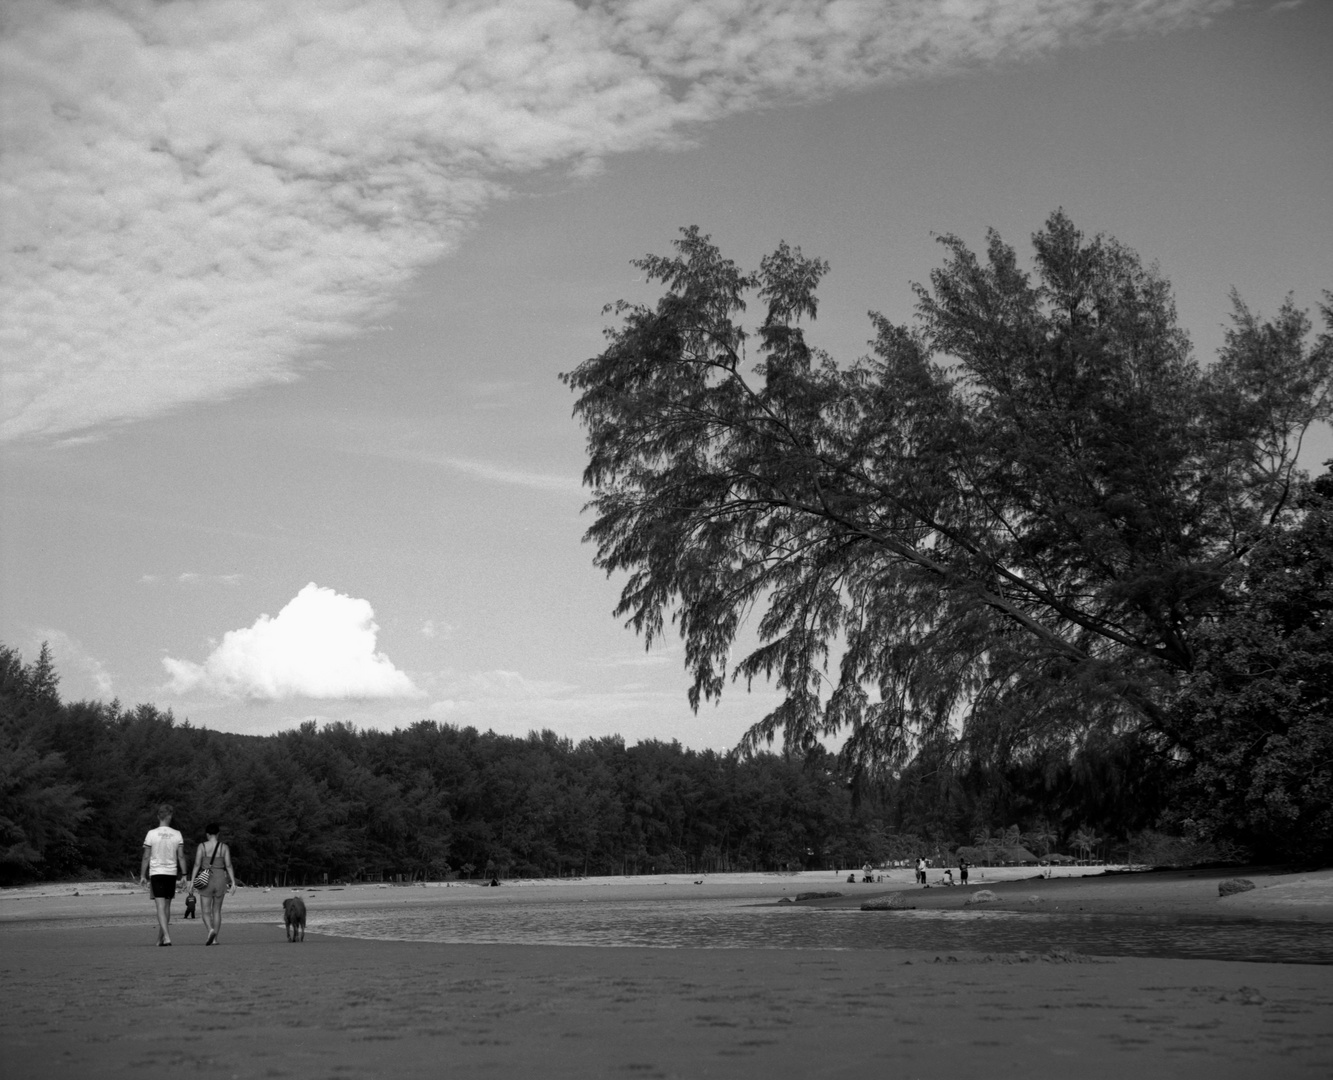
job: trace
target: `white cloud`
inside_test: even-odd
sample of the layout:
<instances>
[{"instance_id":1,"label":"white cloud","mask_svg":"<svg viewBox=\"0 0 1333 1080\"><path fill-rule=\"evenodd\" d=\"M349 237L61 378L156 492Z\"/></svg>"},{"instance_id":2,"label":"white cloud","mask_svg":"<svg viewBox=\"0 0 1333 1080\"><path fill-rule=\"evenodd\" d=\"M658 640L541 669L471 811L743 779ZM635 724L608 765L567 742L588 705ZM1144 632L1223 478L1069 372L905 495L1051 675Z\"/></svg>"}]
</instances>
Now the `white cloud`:
<instances>
[{"instance_id":1,"label":"white cloud","mask_svg":"<svg viewBox=\"0 0 1333 1080\"><path fill-rule=\"evenodd\" d=\"M539 490L576 492L581 490L580 477L511 468L488 462L454 457L441 457L432 459L446 467L484 480Z\"/></svg>"},{"instance_id":2,"label":"white cloud","mask_svg":"<svg viewBox=\"0 0 1333 1080\"><path fill-rule=\"evenodd\" d=\"M1148 33L1198 23L1233 0L459 0L273 0L110 0L100 5L9 0L0 27L0 61L5 77L0 194L6 208L0 303L5 307L2 438L66 435L291 378L315 346L371 327L418 268L444 255L511 175L555 165L589 176L609 154L682 142L703 122L775 102L805 100L881 81L920 78L996 61L1019 60L1118 34Z\"/></svg>"},{"instance_id":3,"label":"white cloud","mask_svg":"<svg viewBox=\"0 0 1333 1080\"><path fill-rule=\"evenodd\" d=\"M752 693L732 693L725 708L711 705L695 714L690 711L681 687L629 682L605 690L555 680L536 678L514 671L496 670L441 677L430 682L431 704L421 712L425 717L461 727L471 726L505 735L522 736L531 731L549 729L575 740L618 733L631 743L669 733L691 747L729 749L737 744L748 727L777 704L780 696L769 687L757 685ZM411 722L405 716L396 723Z\"/></svg>"},{"instance_id":4,"label":"white cloud","mask_svg":"<svg viewBox=\"0 0 1333 1080\"><path fill-rule=\"evenodd\" d=\"M590 656L585 658L584 662L598 668L654 668L669 664L680 667L681 661L678 649L671 643L663 643L651 649L625 654L606 656Z\"/></svg>"},{"instance_id":5,"label":"white cloud","mask_svg":"<svg viewBox=\"0 0 1333 1080\"><path fill-rule=\"evenodd\" d=\"M176 575L174 579L177 584L186 585L219 584L232 585L236 584L242 580L242 575L238 573L206 575L190 571L183 571ZM153 585L166 580L163 575L146 573L139 578L139 584Z\"/></svg>"},{"instance_id":6,"label":"white cloud","mask_svg":"<svg viewBox=\"0 0 1333 1080\"><path fill-rule=\"evenodd\" d=\"M498 669L439 678L431 681L432 701L424 715L439 721L519 736L548 727L575 738L634 728L634 718L646 709L680 711L684 695L628 685L607 691L594 691L564 681L534 678L515 671Z\"/></svg>"},{"instance_id":7,"label":"white cloud","mask_svg":"<svg viewBox=\"0 0 1333 1080\"><path fill-rule=\"evenodd\" d=\"M578 689L578 685L552 680L534 679L515 671L497 669L484 672L474 672L449 681L443 697L431 707L449 710L465 705L507 706L517 702L545 702L565 697Z\"/></svg>"},{"instance_id":8,"label":"white cloud","mask_svg":"<svg viewBox=\"0 0 1333 1080\"><path fill-rule=\"evenodd\" d=\"M165 690L177 694L199 692L262 700L281 700L296 697L323 699L359 699L411 697L420 695L410 678L395 667L388 657L376 650L377 627L370 603L310 583L274 617L262 614L252 627L229 631L202 664L169 658L162 661L171 679Z\"/></svg>"},{"instance_id":9,"label":"white cloud","mask_svg":"<svg viewBox=\"0 0 1333 1080\"><path fill-rule=\"evenodd\" d=\"M630 744L647 739L676 738L689 747L725 750L736 746L748 727L776 705L781 697L770 687L757 685L752 693L737 692L695 714L688 707L683 689L676 680L657 683L628 682L606 688L508 670L470 671L417 672L417 683L427 694L414 697L368 701L324 699L316 704L301 698L257 708L234 697L194 698L186 702L173 702L177 715L214 730L266 735L293 728L306 721L348 723L360 729L394 730L427 720L519 737L547 728L575 741L618 734Z\"/></svg>"}]
</instances>

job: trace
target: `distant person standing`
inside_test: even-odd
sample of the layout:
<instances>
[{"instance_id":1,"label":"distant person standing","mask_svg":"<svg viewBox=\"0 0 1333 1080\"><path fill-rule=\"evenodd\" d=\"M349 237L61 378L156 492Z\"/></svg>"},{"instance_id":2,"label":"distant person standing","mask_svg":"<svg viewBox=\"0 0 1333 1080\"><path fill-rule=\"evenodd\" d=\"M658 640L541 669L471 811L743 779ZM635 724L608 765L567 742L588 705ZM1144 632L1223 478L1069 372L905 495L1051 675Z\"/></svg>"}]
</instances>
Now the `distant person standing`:
<instances>
[{"instance_id":1,"label":"distant person standing","mask_svg":"<svg viewBox=\"0 0 1333 1080\"><path fill-rule=\"evenodd\" d=\"M223 900L228 893L235 891L235 878L229 846L219 841L220 827L218 823L208 823L205 828L207 840L197 848L194 870L191 876L191 893L195 892L193 882L206 866L210 872L208 883L198 892L202 902L201 916L209 933L204 944L210 946L216 943L220 929Z\"/></svg>"},{"instance_id":2,"label":"distant person standing","mask_svg":"<svg viewBox=\"0 0 1333 1080\"><path fill-rule=\"evenodd\" d=\"M968 885L968 876L969 864L966 858L960 856L959 865L960 885Z\"/></svg>"},{"instance_id":3,"label":"distant person standing","mask_svg":"<svg viewBox=\"0 0 1333 1080\"><path fill-rule=\"evenodd\" d=\"M159 928L158 946L168 946L172 944L169 936L170 906L175 894L177 879L185 874L184 840L182 834L170 826L175 808L165 803L158 807L159 826L147 833L144 840L139 881L140 885L148 884L154 901Z\"/></svg>"},{"instance_id":4,"label":"distant person standing","mask_svg":"<svg viewBox=\"0 0 1333 1080\"><path fill-rule=\"evenodd\" d=\"M926 884L926 862L924 857L918 857L916 865L916 875L917 883L922 885Z\"/></svg>"}]
</instances>

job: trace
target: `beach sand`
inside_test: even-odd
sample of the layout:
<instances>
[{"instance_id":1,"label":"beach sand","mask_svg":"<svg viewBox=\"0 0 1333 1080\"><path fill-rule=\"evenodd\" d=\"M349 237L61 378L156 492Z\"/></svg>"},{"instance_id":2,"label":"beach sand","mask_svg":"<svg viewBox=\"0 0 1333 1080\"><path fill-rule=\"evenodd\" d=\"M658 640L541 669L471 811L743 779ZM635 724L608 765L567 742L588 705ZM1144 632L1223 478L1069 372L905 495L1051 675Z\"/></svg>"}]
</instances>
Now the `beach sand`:
<instances>
[{"instance_id":1,"label":"beach sand","mask_svg":"<svg viewBox=\"0 0 1333 1080\"><path fill-rule=\"evenodd\" d=\"M1324 1077L1333 1075L1333 967L1133 958L1068 963L992 954L879 951L661 949L449 944L341 939L311 932L303 945L287 945L280 922L281 891L242 890L227 902L222 944L204 951L202 923L174 921L172 949L156 949L150 902L139 891L104 883L0 893L0 1070L6 1078L140 1076L165 1070L206 1077L437 1077L462 1073L499 1077L935 1077L983 1074L1046 1077ZM1248 918L1333 919L1333 873L1306 875L1245 874L1260 888L1219 901L1216 875L1145 875L978 882L1011 904L1047 889L1041 902L1100 910L1232 913ZM821 877L709 879L703 887L670 878L524 885L557 902L614 896L680 896L683 890L770 902L800 891L841 889L843 897L816 903L849 905L907 884L842 885ZM303 890L313 915L345 905L476 902L476 888ZM964 889L907 889L913 904L963 904Z\"/></svg>"}]
</instances>

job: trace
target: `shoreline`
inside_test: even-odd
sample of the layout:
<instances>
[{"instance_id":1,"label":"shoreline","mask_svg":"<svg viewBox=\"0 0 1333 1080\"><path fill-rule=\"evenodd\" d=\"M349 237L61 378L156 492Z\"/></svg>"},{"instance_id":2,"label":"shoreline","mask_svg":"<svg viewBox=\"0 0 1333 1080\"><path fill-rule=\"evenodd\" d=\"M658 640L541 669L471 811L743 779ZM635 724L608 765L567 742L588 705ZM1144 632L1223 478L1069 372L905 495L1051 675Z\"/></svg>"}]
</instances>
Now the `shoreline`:
<instances>
[{"instance_id":1,"label":"shoreline","mask_svg":"<svg viewBox=\"0 0 1333 1080\"><path fill-rule=\"evenodd\" d=\"M846 883L845 872L824 871L783 874L668 875L567 879L522 879L493 889L478 882L312 886L288 889L241 887L225 901L224 915L243 922L265 915L275 921L282 897L299 894L311 904L313 911L410 903L444 905L500 901L520 894L527 902L558 904L610 899L651 901L688 899L743 900L758 904L792 902L803 893L839 894L800 902L804 906L834 909L858 908L867 901L899 893L910 906L925 910L972 910L979 906L969 902L983 888L996 896L985 909L1117 915L1157 914L1232 919L1333 923L1333 869L1289 874L1265 867L1131 872L1090 872L1088 867L1066 867L1038 877L1031 868L987 868L967 885L918 887L910 870L884 871L882 882ZM0 890L0 926L83 920L137 918L145 912L145 888L125 882L102 881L35 885ZM1220 898L1218 884L1237 877L1253 882L1255 889ZM173 905L173 923L179 921L185 896L183 886Z\"/></svg>"}]
</instances>

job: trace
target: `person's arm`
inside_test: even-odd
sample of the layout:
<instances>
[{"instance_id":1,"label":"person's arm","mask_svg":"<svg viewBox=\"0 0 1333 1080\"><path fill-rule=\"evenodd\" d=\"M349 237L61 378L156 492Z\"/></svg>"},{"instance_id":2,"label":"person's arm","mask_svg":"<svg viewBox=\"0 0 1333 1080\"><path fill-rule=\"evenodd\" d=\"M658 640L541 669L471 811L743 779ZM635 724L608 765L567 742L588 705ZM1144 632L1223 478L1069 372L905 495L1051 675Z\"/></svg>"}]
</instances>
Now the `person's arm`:
<instances>
[{"instance_id":1,"label":"person's arm","mask_svg":"<svg viewBox=\"0 0 1333 1080\"><path fill-rule=\"evenodd\" d=\"M175 859L178 871L178 877L184 877L186 873L186 861L183 842L176 845Z\"/></svg>"},{"instance_id":2,"label":"person's arm","mask_svg":"<svg viewBox=\"0 0 1333 1080\"><path fill-rule=\"evenodd\" d=\"M147 885L147 872L149 868L151 848L146 844L144 844L139 875L139 885Z\"/></svg>"},{"instance_id":3,"label":"person's arm","mask_svg":"<svg viewBox=\"0 0 1333 1080\"><path fill-rule=\"evenodd\" d=\"M229 845L226 845L223 852L224 862L229 882L229 892L235 893L236 885L236 879L231 858Z\"/></svg>"}]
</instances>

